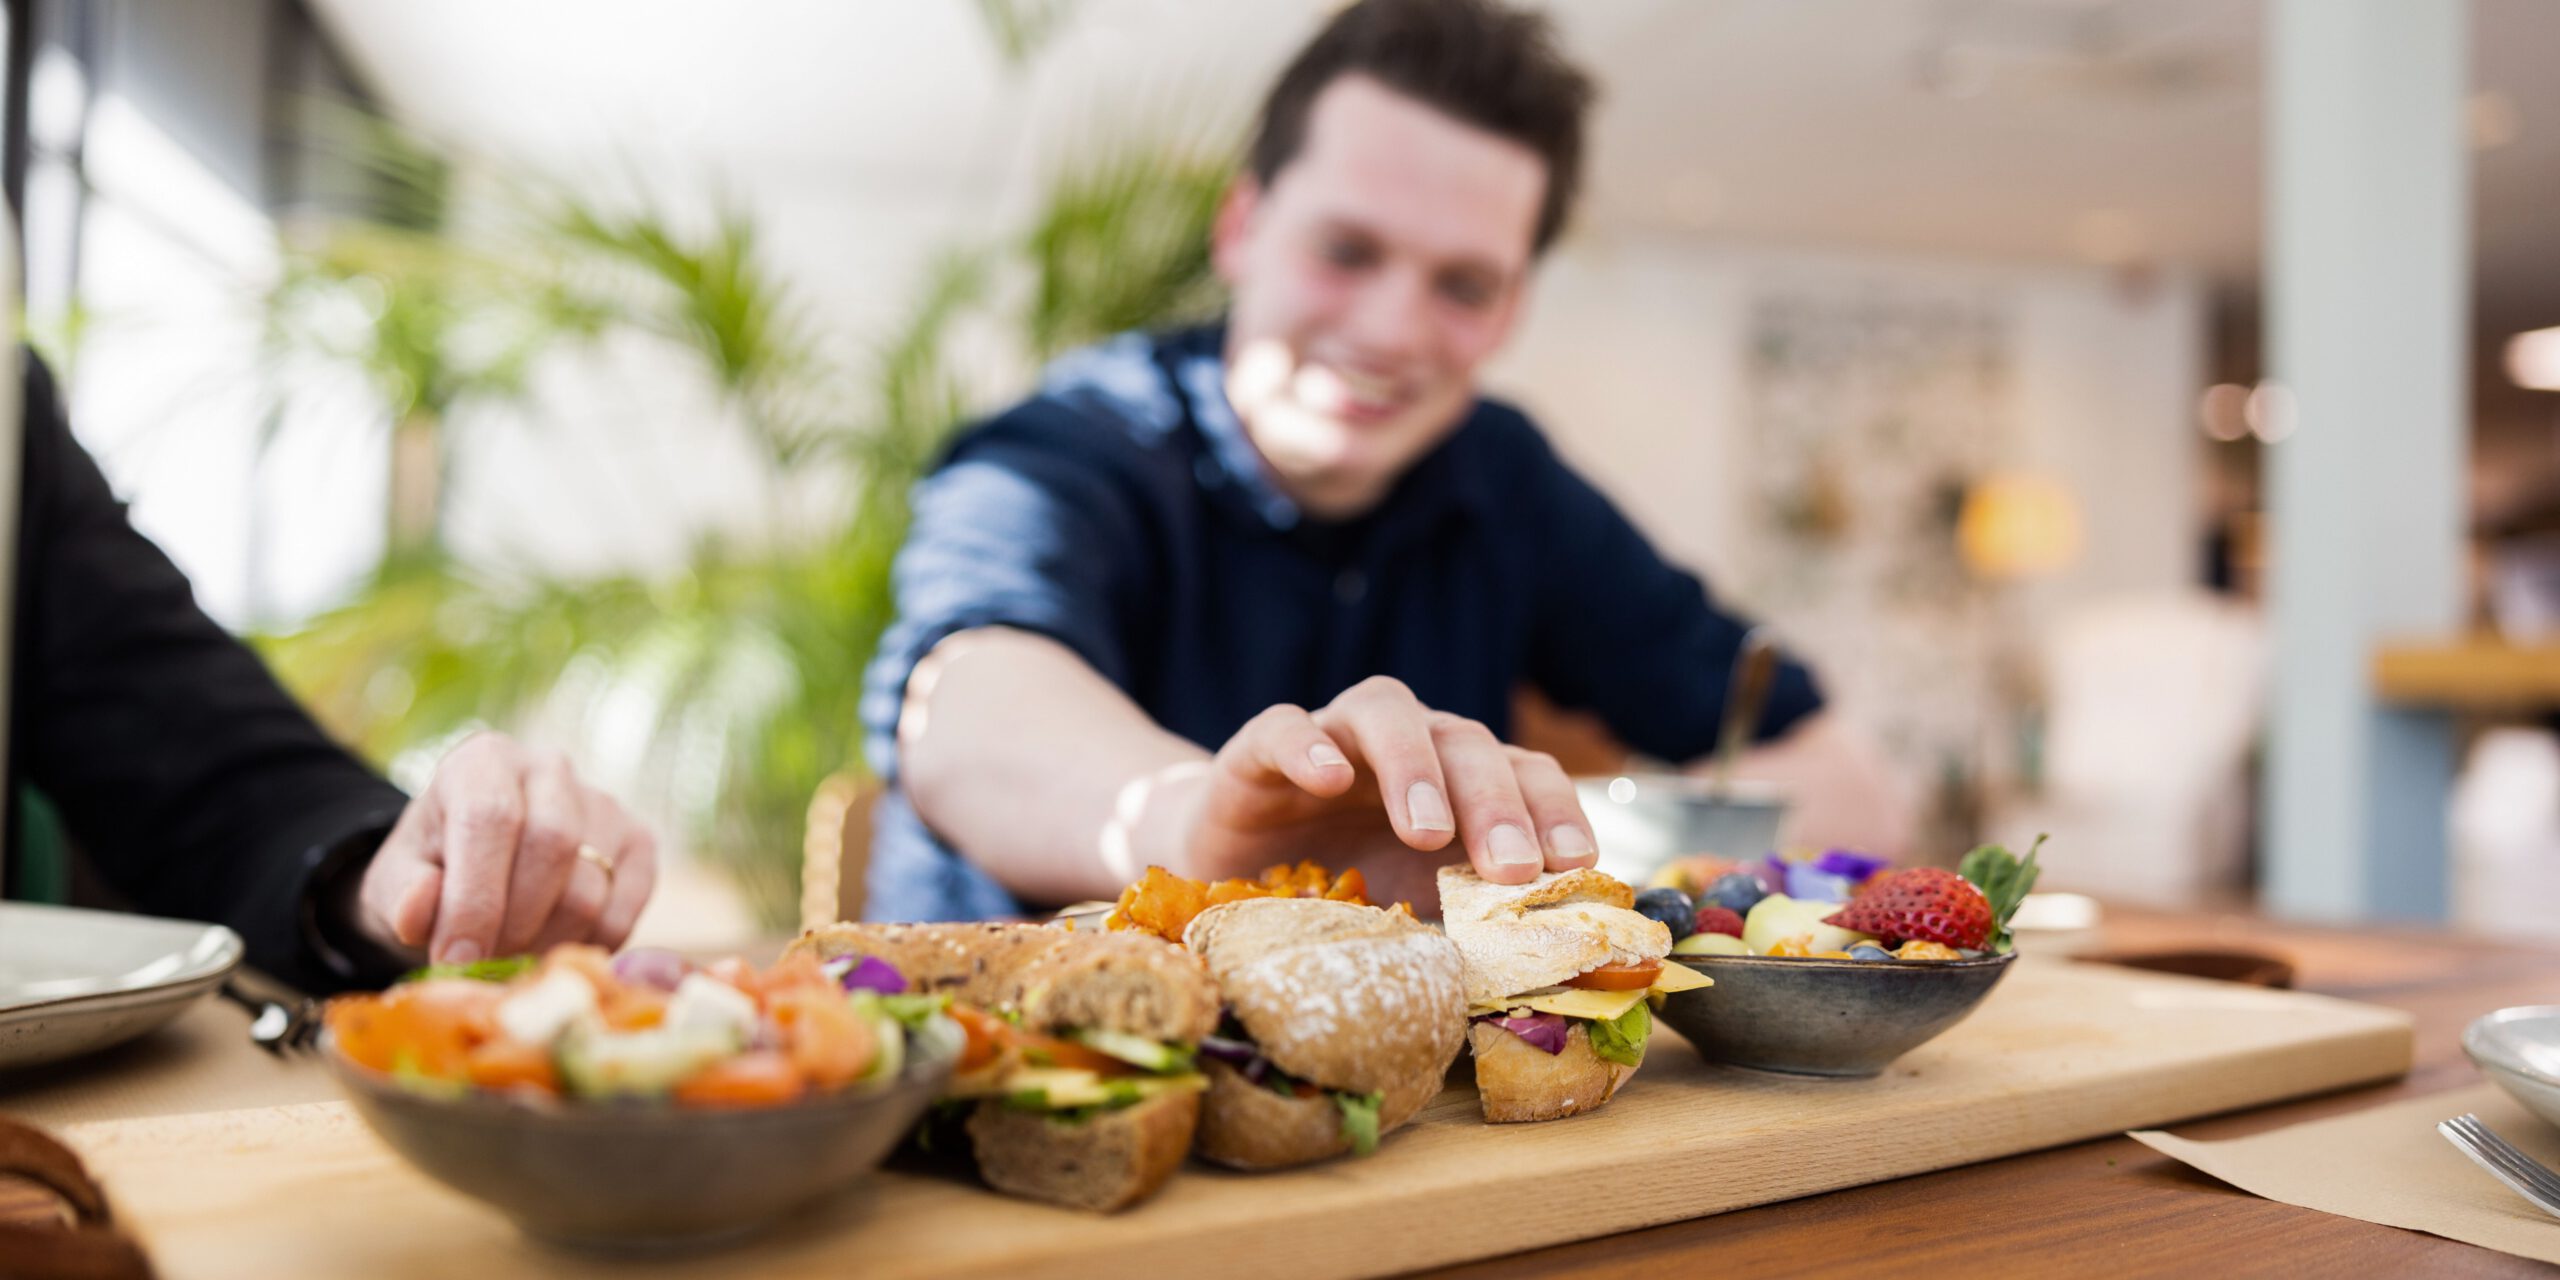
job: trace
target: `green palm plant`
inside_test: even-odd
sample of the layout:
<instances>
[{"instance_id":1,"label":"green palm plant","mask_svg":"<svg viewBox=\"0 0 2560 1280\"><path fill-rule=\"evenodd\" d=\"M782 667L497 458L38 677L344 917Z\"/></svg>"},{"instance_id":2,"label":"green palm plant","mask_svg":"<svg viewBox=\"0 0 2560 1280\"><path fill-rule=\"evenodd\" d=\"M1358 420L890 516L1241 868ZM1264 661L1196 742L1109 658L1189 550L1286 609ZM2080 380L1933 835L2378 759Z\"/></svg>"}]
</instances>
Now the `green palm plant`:
<instances>
[{"instance_id":1,"label":"green palm plant","mask_svg":"<svg viewBox=\"0 0 2560 1280\"><path fill-rule=\"evenodd\" d=\"M1228 168L1210 149L1126 145L1059 169L1028 233L993 248L955 250L934 267L909 319L858 369L830 365L815 314L762 255L751 220L730 212L701 235L646 203L613 212L553 190L523 197L517 226L552 298L535 315L563 318L548 341L619 327L656 336L693 360L776 479L827 470L849 497L828 522L783 521L757 546L704 537L679 573L559 579L452 564L439 556L394 557L351 602L265 644L281 674L373 758L391 761L477 723L545 726L625 751L647 790L670 797L698 853L727 869L759 922L778 931L797 919L801 825L818 782L859 763L861 675L894 608L889 570L908 529L907 492L973 405L949 357L949 333L965 319L1004 323L1038 356L1106 333L1193 317L1216 306L1206 251L1208 225ZM1011 272L1027 277L1018 309L999 308L993 282ZM443 384L491 391L507 384L486 377ZM436 370L411 371L423 387Z\"/></svg>"}]
</instances>

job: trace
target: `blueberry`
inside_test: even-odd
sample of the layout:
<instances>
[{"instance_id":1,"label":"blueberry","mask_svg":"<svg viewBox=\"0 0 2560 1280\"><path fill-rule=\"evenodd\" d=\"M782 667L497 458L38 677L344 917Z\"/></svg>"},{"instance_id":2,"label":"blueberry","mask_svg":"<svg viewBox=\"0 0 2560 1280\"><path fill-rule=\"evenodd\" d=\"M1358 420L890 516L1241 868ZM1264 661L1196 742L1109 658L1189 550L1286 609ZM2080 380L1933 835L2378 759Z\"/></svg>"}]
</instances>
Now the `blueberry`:
<instances>
[{"instance_id":1,"label":"blueberry","mask_svg":"<svg viewBox=\"0 0 2560 1280\"><path fill-rule=\"evenodd\" d=\"M1757 877L1748 872L1732 872L1719 877L1706 890L1699 900L1700 905L1721 906L1746 916L1754 906L1766 896L1766 891Z\"/></svg>"},{"instance_id":2,"label":"blueberry","mask_svg":"<svg viewBox=\"0 0 2560 1280\"><path fill-rule=\"evenodd\" d=\"M1876 961L1889 961L1895 958L1890 952L1871 943L1860 943L1849 949L1849 957L1855 960Z\"/></svg>"},{"instance_id":3,"label":"blueberry","mask_svg":"<svg viewBox=\"0 0 2560 1280\"><path fill-rule=\"evenodd\" d=\"M1672 939L1675 943L1695 931L1695 908L1688 896L1675 888L1664 887L1646 890L1635 898L1635 910L1649 918L1663 923L1670 929Z\"/></svg>"}]
</instances>

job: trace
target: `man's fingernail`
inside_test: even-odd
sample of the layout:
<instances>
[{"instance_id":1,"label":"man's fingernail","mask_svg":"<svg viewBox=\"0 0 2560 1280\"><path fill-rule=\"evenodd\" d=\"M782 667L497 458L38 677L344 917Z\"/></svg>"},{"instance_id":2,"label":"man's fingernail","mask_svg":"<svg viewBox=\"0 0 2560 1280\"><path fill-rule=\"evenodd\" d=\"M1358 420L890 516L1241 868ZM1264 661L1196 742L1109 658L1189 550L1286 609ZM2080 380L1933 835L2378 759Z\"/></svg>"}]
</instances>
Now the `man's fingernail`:
<instances>
[{"instance_id":1,"label":"man's fingernail","mask_svg":"<svg viewBox=\"0 0 2560 1280\"><path fill-rule=\"evenodd\" d=\"M1347 767L1349 762L1342 752L1329 742L1321 742L1310 747L1308 751L1308 757L1317 768Z\"/></svg>"},{"instance_id":2,"label":"man's fingernail","mask_svg":"<svg viewBox=\"0 0 2560 1280\"><path fill-rule=\"evenodd\" d=\"M1596 852L1591 839L1580 827L1569 824L1563 824L1552 828L1549 837L1549 844L1558 858L1570 860L1589 856Z\"/></svg>"},{"instance_id":3,"label":"man's fingernail","mask_svg":"<svg viewBox=\"0 0 2560 1280\"><path fill-rule=\"evenodd\" d=\"M1408 790L1408 822L1416 831L1454 831L1456 826L1448 804L1437 784L1427 781L1416 781Z\"/></svg>"},{"instance_id":4,"label":"man's fingernail","mask_svg":"<svg viewBox=\"0 0 2560 1280\"><path fill-rule=\"evenodd\" d=\"M1544 859L1526 831L1516 825L1502 824L1493 828L1488 835L1486 844L1487 854L1491 862L1498 867L1539 866Z\"/></svg>"},{"instance_id":5,"label":"man's fingernail","mask_svg":"<svg viewBox=\"0 0 2560 1280\"><path fill-rule=\"evenodd\" d=\"M440 962L448 964L469 964L479 959L481 955L480 947L469 939L455 941L446 947Z\"/></svg>"}]
</instances>

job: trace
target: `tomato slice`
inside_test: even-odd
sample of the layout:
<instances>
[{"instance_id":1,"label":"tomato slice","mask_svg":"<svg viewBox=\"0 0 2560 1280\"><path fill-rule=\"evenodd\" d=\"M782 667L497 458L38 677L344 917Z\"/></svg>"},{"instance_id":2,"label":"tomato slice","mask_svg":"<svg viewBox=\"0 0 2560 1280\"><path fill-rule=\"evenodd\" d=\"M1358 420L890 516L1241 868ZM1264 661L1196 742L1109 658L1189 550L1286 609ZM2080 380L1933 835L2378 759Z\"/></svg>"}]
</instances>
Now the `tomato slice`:
<instances>
[{"instance_id":1,"label":"tomato slice","mask_svg":"<svg viewBox=\"0 0 2560 1280\"><path fill-rule=\"evenodd\" d=\"M1637 965L1613 965L1595 969L1567 980L1564 985L1585 989L1612 991L1639 990L1651 987L1661 972L1661 962L1657 960Z\"/></svg>"},{"instance_id":2,"label":"tomato slice","mask_svg":"<svg viewBox=\"0 0 2560 1280\"><path fill-rule=\"evenodd\" d=\"M962 1073L978 1070L994 1060L1012 1033L1012 1028L997 1017L974 1007L955 1003L948 1007L948 1015L961 1026L967 1039L955 1069Z\"/></svg>"}]
</instances>

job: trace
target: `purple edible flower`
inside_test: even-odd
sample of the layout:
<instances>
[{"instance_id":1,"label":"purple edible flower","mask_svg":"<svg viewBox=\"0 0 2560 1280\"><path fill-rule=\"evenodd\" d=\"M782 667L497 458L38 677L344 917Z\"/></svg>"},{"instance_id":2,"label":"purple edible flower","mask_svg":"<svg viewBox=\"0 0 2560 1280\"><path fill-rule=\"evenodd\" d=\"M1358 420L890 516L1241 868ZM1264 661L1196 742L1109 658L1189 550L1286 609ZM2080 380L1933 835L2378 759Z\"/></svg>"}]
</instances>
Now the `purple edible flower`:
<instances>
[{"instance_id":1,"label":"purple edible flower","mask_svg":"<svg viewBox=\"0 0 2560 1280\"><path fill-rule=\"evenodd\" d=\"M1846 902L1855 883L1839 875L1827 872L1811 864L1789 863L1786 870L1786 893L1789 897L1804 901Z\"/></svg>"},{"instance_id":2,"label":"purple edible flower","mask_svg":"<svg viewBox=\"0 0 2560 1280\"><path fill-rule=\"evenodd\" d=\"M1833 849L1825 852L1813 864L1817 870L1847 879L1853 883L1861 882L1888 867L1890 860L1843 849Z\"/></svg>"}]
</instances>

